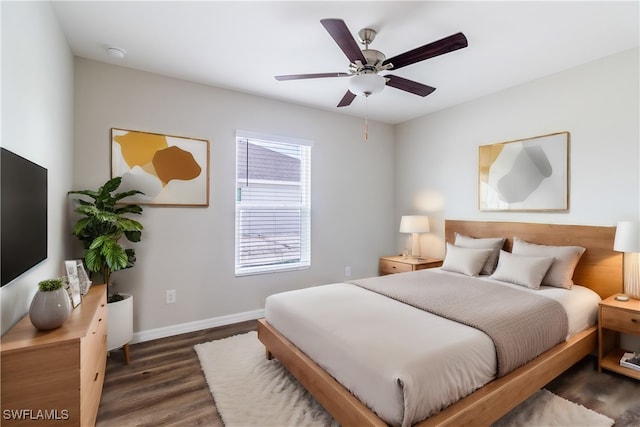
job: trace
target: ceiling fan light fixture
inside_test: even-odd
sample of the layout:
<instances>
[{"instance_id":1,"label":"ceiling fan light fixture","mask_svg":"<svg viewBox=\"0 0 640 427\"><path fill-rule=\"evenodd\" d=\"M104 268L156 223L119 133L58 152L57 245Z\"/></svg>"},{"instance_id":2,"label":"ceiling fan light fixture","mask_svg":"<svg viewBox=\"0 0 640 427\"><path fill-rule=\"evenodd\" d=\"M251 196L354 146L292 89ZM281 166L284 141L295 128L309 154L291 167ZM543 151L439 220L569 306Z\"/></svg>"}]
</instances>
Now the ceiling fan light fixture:
<instances>
[{"instance_id":1,"label":"ceiling fan light fixture","mask_svg":"<svg viewBox=\"0 0 640 427\"><path fill-rule=\"evenodd\" d=\"M369 95L380 92L385 87L386 79L381 75L370 73L365 73L352 76L349 82L349 91L357 95L369 96Z\"/></svg>"}]
</instances>

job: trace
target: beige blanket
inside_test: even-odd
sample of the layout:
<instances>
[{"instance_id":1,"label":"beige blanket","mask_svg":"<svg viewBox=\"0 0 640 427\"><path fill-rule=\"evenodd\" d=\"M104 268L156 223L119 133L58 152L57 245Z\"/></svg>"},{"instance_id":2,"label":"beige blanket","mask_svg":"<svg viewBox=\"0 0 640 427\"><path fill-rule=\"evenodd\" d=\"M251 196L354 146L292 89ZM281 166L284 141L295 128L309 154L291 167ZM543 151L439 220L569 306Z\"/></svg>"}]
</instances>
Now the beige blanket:
<instances>
[{"instance_id":1,"label":"beige blanket","mask_svg":"<svg viewBox=\"0 0 640 427\"><path fill-rule=\"evenodd\" d=\"M561 304L549 298L544 297L461 275L447 275L447 281L443 281L443 275L435 271L424 270L416 272L406 273L356 280L349 282L364 288L451 320L479 329L491 337L495 344L499 377L526 363L566 339L568 328L567 314Z\"/></svg>"}]
</instances>

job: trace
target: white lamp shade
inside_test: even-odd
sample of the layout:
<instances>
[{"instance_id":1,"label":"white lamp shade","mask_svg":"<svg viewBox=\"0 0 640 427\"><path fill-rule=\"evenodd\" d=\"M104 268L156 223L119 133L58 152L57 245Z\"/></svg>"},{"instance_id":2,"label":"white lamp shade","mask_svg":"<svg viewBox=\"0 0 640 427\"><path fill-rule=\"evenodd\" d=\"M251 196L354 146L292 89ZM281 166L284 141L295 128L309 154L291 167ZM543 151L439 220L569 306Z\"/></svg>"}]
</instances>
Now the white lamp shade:
<instances>
[{"instance_id":1,"label":"white lamp shade","mask_svg":"<svg viewBox=\"0 0 640 427\"><path fill-rule=\"evenodd\" d=\"M640 252L640 222L636 221L620 221L617 225L614 243L614 250L616 251L628 253L636 253Z\"/></svg>"},{"instance_id":2,"label":"white lamp shade","mask_svg":"<svg viewBox=\"0 0 640 427\"><path fill-rule=\"evenodd\" d=\"M430 231L429 225L429 221L428 216L412 215L407 216L402 216L400 226L399 232L404 233L424 233Z\"/></svg>"},{"instance_id":3,"label":"white lamp shade","mask_svg":"<svg viewBox=\"0 0 640 427\"><path fill-rule=\"evenodd\" d=\"M374 74L359 74L350 78L349 83L349 91L357 95L370 95L382 91L386 83L386 79L380 75Z\"/></svg>"}]
</instances>

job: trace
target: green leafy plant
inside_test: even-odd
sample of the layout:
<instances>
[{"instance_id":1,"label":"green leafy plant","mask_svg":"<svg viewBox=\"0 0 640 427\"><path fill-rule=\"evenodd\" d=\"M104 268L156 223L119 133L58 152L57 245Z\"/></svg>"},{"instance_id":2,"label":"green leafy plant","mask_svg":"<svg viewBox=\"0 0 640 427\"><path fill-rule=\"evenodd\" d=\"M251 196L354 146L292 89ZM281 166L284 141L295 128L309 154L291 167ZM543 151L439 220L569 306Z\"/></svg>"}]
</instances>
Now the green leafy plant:
<instances>
[{"instance_id":1,"label":"green leafy plant","mask_svg":"<svg viewBox=\"0 0 640 427\"><path fill-rule=\"evenodd\" d=\"M43 280L38 283L39 290L42 292L49 292L57 290L63 288L64 284L63 279L61 278L58 278L54 279L49 279Z\"/></svg>"},{"instance_id":2,"label":"green leafy plant","mask_svg":"<svg viewBox=\"0 0 640 427\"><path fill-rule=\"evenodd\" d=\"M73 190L68 193L86 196L93 201L77 198L79 205L74 211L82 215L74 226L73 233L83 244L85 251L84 262L89 272L100 273L107 286L109 302L121 300L121 296L110 292L110 279L113 272L134 266L136 261L135 250L131 248L125 248L119 243L124 238L131 242L140 242L143 225L139 222L124 215L131 214L141 215L143 209L137 204L117 204L124 198L138 194L145 194L138 190L133 190L122 192L116 192L121 183L122 177L116 177L109 180L96 191L92 190Z\"/></svg>"}]
</instances>

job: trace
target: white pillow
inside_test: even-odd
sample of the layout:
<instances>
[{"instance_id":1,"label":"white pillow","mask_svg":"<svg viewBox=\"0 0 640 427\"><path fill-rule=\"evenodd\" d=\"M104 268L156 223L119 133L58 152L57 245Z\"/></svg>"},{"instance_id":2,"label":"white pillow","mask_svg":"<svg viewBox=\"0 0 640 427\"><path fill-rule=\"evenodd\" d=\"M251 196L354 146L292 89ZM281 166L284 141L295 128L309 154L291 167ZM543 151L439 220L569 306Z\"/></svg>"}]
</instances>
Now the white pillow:
<instances>
[{"instance_id":1,"label":"white pillow","mask_svg":"<svg viewBox=\"0 0 640 427\"><path fill-rule=\"evenodd\" d=\"M503 281L526 287L533 289L539 289L541 283L545 275L554 261L554 258L548 257L533 257L517 255L501 250L498 263L496 270L490 277L496 280Z\"/></svg>"},{"instance_id":2,"label":"white pillow","mask_svg":"<svg viewBox=\"0 0 640 427\"><path fill-rule=\"evenodd\" d=\"M487 259L491 253L491 249L478 249L458 247L447 242L446 247L446 254L441 268L444 270L464 274L470 276L478 276Z\"/></svg>"},{"instance_id":3,"label":"white pillow","mask_svg":"<svg viewBox=\"0 0 640 427\"><path fill-rule=\"evenodd\" d=\"M482 269L480 274L489 275L493 273L497 264L500 251L504 245L505 238L475 238L463 235L456 232L455 235L455 240L454 244L459 247L482 249L492 249L491 253L487 259Z\"/></svg>"},{"instance_id":4,"label":"white pillow","mask_svg":"<svg viewBox=\"0 0 640 427\"><path fill-rule=\"evenodd\" d=\"M531 243L527 242L514 236L512 254L531 256L553 257L555 259L551 267L543 279L542 284L550 286L559 287L567 289L571 289L573 282L572 278L576 266L580 258L585 251L585 248L577 246L550 246Z\"/></svg>"}]
</instances>

